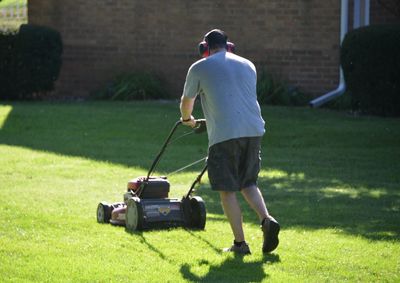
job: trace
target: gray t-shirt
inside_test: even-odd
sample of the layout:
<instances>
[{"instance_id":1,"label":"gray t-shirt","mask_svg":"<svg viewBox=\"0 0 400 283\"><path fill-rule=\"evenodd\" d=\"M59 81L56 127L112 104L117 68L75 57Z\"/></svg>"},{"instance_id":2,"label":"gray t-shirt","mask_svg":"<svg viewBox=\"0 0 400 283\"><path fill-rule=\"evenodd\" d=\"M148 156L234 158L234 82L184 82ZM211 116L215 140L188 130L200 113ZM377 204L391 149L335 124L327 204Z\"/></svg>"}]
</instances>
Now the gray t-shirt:
<instances>
[{"instance_id":1,"label":"gray t-shirt","mask_svg":"<svg viewBox=\"0 0 400 283\"><path fill-rule=\"evenodd\" d=\"M184 86L183 95L190 98L200 95L203 110L207 123L208 138L210 147L214 144L234 138L262 136L265 131L264 127L265 123L261 115L260 107L257 101L256 86L257 76L255 66L249 60L229 52L220 51L204 59L197 61L189 68Z\"/></svg>"}]
</instances>

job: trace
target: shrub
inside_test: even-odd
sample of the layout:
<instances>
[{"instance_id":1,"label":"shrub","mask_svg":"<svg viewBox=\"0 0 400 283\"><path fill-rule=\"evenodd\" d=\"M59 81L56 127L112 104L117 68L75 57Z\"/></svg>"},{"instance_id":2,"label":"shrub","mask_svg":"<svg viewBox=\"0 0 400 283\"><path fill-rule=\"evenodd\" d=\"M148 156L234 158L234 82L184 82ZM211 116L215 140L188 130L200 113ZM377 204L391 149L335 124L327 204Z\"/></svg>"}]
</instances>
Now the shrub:
<instances>
[{"instance_id":1,"label":"shrub","mask_svg":"<svg viewBox=\"0 0 400 283\"><path fill-rule=\"evenodd\" d=\"M13 33L0 33L0 98L7 99L11 99L17 91L17 83L15 79L17 76L17 66L15 56L15 44L17 37L17 35Z\"/></svg>"},{"instance_id":2,"label":"shrub","mask_svg":"<svg viewBox=\"0 0 400 283\"><path fill-rule=\"evenodd\" d=\"M400 116L400 25L384 25L380 26L373 26L363 27L349 32L344 39L341 50L341 63L343 68L347 89L360 110L367 113L388 116Z\"/></svg>"},{"instance_id":3,"label":"shrub","mask_svg":"<svg viewBox=\"0 0 400 283\"><path fill-rule=\"evenodd\" d=\"M17 48L20 52L20 63L22 67L19 73L19 80L21 84L21 93L24 97L28 97L34 93L50 91L54 89L54 83L58 78L62 62L61 58L62 50L62 41L59 32L46 27L31 25L21 25L17 42Z\"/></svg>"},{"instance_id":4,"label":"shrub","mask_svg":"<svg viewBox=\"0 0 400 283\"><path fill-rule=\"evenodd\" d=\"M270 73L264 69L258 74L257 85L257 94L258 100L260 104L279 105L306 105L307 101L306 95L294 87L290 87L282 81L277 79Z\"/></svg>"},{"instance_id":5,"label":"shrub","mask_svg":"<svg viewBox=\"0 0 400 283\"><path fill-rule=\"evenodd\" d=\"M127 73L119 75L113 80L104 88L92 93L92 97L96 99L123 100L137 100L158 99L167 97L165 90L164 84L161 79L152 74L148 73L140 72L135 72L131 73Z\"/></svg>"},{"instance_id":6,"label":"shrub","mask_svg":"<svg viewBox=\"0 0 400 283\"><path fill-rule=\"evenodd\" d=\"M346 91L344 94L328 102L323 106L330 109L341 110L348 110L353 111L351 110L356 110L354 105L353 98L350 93L351 92Z\"/></svg>"},{"instance_id":7,"label":"shrub","mask_svg":"<svg viewBox=\"0 0 400 283\"><path fill-rule=\"evenodd\" d=\"M27 24L21 26L18 33L14 34L4 34L0 35L0 54L1 58L0 67L1 87L0 98L11 99L20 99L33 98L35 94L43 92L54 90L54 83L58 78L61 66L62 42L60 34L51 28Z\"/></svg>"}]
</instances>

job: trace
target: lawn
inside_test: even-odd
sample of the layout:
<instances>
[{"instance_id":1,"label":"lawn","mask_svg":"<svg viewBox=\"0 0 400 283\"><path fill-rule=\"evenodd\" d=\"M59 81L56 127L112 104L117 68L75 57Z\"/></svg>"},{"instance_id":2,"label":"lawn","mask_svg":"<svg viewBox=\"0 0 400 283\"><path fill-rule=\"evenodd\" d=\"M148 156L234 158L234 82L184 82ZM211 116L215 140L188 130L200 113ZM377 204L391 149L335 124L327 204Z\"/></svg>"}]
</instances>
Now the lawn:
<instances>
[{"instance_id":1,"label":"lawn","mask_svg":"<svg viewBox=\"0 0 400 283\"><path fill-rule=\"evenodd\" d=\"M356 117L340 112L303 108L263 107L262 111L267 124L267 132L263 141L262 166L259 183L270 211L281 224L280 245L274 253L264 256L261 252L262 236L257 219L241 198L246 236L252 250L252 255L241 257L223 253L221 249L231 244L232 236L215 193L211 191L206 176L196 193L206 201L207 222L205 231L191 231L183 228L127 233L123 227L97 224L96 219L96 208L99 201L121 201L128 180L145 174L170 129L178 117L178 102L134 102L124 103L85 102L81 103L1 103L0 108L0 276L2 282L64 282L183 282L187 281L218 282L400 282L400 120L374 117ZM167 150L156 174L166 174L207 154L207 140L205 135L192 135L175 141ZM171 196L183 196L198 172L201 165L170 176ZM182 127L177 134L183 134L188 130Z\"/></svg>"}]
</instances>

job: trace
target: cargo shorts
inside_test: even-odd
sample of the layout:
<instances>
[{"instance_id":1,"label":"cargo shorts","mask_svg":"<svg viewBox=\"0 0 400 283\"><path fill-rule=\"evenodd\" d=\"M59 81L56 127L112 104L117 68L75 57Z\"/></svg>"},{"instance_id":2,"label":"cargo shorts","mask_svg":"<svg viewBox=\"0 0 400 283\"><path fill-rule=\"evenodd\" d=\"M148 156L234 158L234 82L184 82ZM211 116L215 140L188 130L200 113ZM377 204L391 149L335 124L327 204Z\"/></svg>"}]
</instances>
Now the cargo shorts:
<instances>
[{"instance_id":1,"label":"cargo shorts","mask_svg":"<svg viewBox=\"0 0 400 283\"><path fill-rule=\"evenodd\" d=\"M257 181L260 168L261 159L260 155L261 151L261 141L262 137L243 137L225 141L212 145L209 149L207 164L208 164L208 176L212 189L216 191L240 191L241 189L257 185Z\"/></svg>"}]
</instances>

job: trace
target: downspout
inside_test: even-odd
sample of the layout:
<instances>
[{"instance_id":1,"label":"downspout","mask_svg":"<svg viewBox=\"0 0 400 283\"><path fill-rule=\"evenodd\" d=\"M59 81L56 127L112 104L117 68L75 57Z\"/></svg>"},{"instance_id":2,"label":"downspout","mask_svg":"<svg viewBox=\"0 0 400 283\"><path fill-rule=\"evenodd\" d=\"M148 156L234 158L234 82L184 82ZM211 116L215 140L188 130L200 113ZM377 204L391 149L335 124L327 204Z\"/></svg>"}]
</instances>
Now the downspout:
<instances>
[{"instance_id":1,"label":"downspout","mask_svg":"<svg viewBox=\"0 0 400 283\"><path fill-rule=\"evenodd\" d=\"M366 26L370 24L370 0L365 0L364 21L364 25Z\"/></svg>"},{"instance_id":2,"label":"downspout","mask_svg":"<svg viewBox=\"0 0 400 283\"><path fill-rule=\"evenodd\" d=\"M363 0L365 1L358 0L354 0L354 6L353 25L353 29L356 29L362 26L366 26L369 25L370 17L370 0Z\"/></svg>"},{"instance_id":3,"label":"downspout","mask_svg":"<svg viewBox=\"0 0 400 283\"><path fill-rule=\"evenodd\" d=\"M344 78L342 67L340 65L340 76L339 83L338 87L334 90L327 93L315 99L310 102L310 106L314 108L318 107L335 98L343 94L344 93L346 88ZM347 32L348 28L348 0L341 0L341 12L340 35L340 46Z\"/></svg>"}]
</instances>

